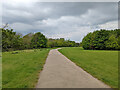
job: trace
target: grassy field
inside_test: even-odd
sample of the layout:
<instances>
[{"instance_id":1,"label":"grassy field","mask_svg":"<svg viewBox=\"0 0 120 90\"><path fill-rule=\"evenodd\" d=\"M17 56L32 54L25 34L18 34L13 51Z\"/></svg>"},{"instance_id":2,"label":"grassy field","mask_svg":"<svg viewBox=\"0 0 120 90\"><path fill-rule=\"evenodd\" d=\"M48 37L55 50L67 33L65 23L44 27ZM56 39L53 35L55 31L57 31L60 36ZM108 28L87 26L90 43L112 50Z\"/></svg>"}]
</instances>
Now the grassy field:
<instances>
[{"instance_id":1,"label":"grassy field","mask_svg":"<svg viewBox=\"0 0 120 90\"><path fill-rule=\"evenodd\" d=\"M47 56L50 49L38 49L34 50L24 50L9 52L3 52L2 57L2 85L3 88L30 88L35 87L36 84L39 76L39 73L42 69L45 62Z\"/></svg>"},{"instance_id":2,"label":"grassy field","mask_svg":"<svg viewBox=\"0 0 120 90\"><path fill-rule=\"evenodd\" d=\"M90 73L92 75L105 83L114 88L117 88L118 86L118 51L113 51L97 50L83 50L83 48L77 47L74 47L70 48L63 48L59 50L59 51L67 57L77 65L81 67L86 71Z\"/></svg>"}]
</instances>

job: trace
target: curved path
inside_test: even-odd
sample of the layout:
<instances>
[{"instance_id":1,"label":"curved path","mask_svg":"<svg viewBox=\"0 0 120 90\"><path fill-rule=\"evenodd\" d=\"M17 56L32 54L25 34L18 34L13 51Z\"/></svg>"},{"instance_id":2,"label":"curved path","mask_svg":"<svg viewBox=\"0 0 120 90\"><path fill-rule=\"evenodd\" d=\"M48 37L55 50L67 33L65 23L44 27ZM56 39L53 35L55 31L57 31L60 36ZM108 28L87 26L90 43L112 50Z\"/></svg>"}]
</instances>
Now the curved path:
<instances>
[{"instance_id":1,"label":"curved path","mask_svg":"<svg viewBox=\"0 0 120 90\"><path fill-rule=\"evenodd\" d=\"M102 82L98 80L89 74L81 68L77 66L63 55L56 49L54 49L50 51L46 61L46 65L45 63L43 70L40 74L40 79L39 77L38 83L36 87L37 88L110 88L110 87L106 85Z\"/></svg>"}]
</instances>

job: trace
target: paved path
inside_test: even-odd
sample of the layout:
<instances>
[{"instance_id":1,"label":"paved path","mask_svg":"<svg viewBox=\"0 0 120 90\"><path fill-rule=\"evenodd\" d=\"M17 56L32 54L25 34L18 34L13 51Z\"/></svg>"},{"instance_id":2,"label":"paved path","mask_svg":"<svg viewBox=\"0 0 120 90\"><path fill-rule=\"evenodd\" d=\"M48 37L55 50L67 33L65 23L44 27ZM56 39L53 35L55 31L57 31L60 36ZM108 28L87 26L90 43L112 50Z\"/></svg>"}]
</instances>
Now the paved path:
<instances>
[{"instance_id":1,"label":"paved path","mask_svg":"<svg viewBox=\"0 0 120 90\"><path fill-rule=\"evenodd\" d=\"M100 81L93 77L89 74L79 67L77 66L63 55L58 51L56 50L58 49L54 49L50 51L46 61L46 65L45 63L43 70L40 74L40 77L38 83L36 87L39 88L111 88Z\"/></svg>"}]
</instances>

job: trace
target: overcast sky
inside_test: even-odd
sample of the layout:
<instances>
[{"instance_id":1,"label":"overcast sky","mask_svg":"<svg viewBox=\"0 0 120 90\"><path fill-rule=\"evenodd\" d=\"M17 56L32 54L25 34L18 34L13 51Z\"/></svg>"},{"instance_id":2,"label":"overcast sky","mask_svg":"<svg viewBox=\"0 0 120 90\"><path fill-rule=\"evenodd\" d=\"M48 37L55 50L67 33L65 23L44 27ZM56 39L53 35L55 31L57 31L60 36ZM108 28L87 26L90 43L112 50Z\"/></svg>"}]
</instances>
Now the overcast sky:
<instances>
[{"instance_id":1,"label":"overcast sky","mask_svg":"<svg viewBox=\"0 0 120 90\"><path fill-rule=\"evenodd\" d=\"M104 29L114 29L118 28L118 3L116 2L83 2L58 2L40 2L36 0L33 3L33 0L4 0L2 8L2 15L3 23L9 23L9 26L14 29L14 31L21 33L24 35L31 32L41 32L48 38L63 38L73 40L77 42L80 42L85 35L89 32L91 32L95 30Z\"/></svg>"}]
</instances>

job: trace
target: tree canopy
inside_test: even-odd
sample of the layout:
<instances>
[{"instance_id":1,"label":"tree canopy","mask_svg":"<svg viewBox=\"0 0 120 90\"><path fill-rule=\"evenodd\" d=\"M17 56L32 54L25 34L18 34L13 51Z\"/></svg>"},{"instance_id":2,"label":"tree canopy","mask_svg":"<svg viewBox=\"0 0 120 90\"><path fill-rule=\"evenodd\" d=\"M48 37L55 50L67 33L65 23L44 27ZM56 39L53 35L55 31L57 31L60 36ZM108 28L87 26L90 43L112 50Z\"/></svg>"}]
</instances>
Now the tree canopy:
<instances>
[{"instance_id":1,"label":"tree canopy","mask_svg":"<svg viewBox=\"0 0 120 90\"><path fill-rule=\"evenodd\" d=\"M47 47L47 39L42 33L38 32L34 34L32 40L31 39L31 44L33 48L43 48Z\"/></svg>"},{"instance_id":2,"label":"tree canopy","mask_svg":"<svg viewBox=\"0 0 120 90\"><path fill-rule=\"evenodd\" d=\"M21 34L17 34L17 33L12 30L14 29L8 30L10 29L3 29L2 27L2 50L5 51L19 50L24 49L40 48L42 48L47 46L47 39L44 35L39 32L35 33L36 34L30 33L22 37L22 35Z\"/></svg>"},{"instance_id":3,"label":"tree canopy","mask_svg":"<svg viewBox=\"0 0 120 90\"><path fill-rule=\"evenodd\" d=\"M76 43L75 41L67 40L66 40L63 38L54 39L50 38L49 39L44 36L46 35L44 35L40 32L34 33L36 34L30 33L26 34L28 35L22 36L21 34L17 33L11 29L5 29L3 28L1 29L2 33L2 50L5 51L16 50L27 49L40 48L44 48L49 47L47 48L58 47L76 47L81 46L85 49L102 50L120 50L120 29L110 30L103 30L103 29L88 33L83 39L81 43Z\"/></svg>"},{"instance_id":4,"label":"tree canopy","mask_svg":"<svg viewBox=\"0 0 120 90\"><path fill-rule=\"evenodd\" d=\"M19 49L23 49L23 43L22 38L20 34L16 34L16 32L13 32L13 29L9 30L8 29L4 30L6 29L2 29L2 49L3 51L7 51L11 49L14 50Z\"/></svg>"},{"instance_id":5,"label":"tree canopy","mask_svg":"<svg viewBox=\"0 0 120 90\"><path fill-rule=\"evenodd\" d=\"M76 41L65 40L64 38L56 39L51 39L51 38L49 39L44 36L46 35L44 35L40 32L38 32L34 34L32 33L28 33L27 35L23 36L22 35L17 33L12 30L14 29L6 29L2 28L2 50L5 51L19 50L24 49L31 49L36 48L34 49L40 48L44 48L49 47L47 48L58 47L74 47L79 46L79 43L74 42Z\"/></svg>"},{"instance_id":6,"label":"tree canopy","mask_svg":"<svg viewBox=\"0 0 120 90\"><path fill-rule=\"evenodd\" d=\"M77 43L74 41L66 40L63 38L58 39L54 39L50 38L49 40L48 38L47 47L78 47L79 45L79 43Z\"/></svg>"},{"instance_id":7,"label":"tree canopy","mask_svg":"<svg viewBox=\"0 0 120 90\"><path fill-rule=\"evenodd\" d=\"M100 31L96 30L98 31L94 31L92 34L91 32L86 35L83 39L82 41L82 45L84 49L89 49L104 50L120 50L120 29L110 30L105 30L101 29Z\"/></svg>"}]
</instances>

